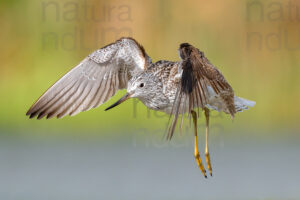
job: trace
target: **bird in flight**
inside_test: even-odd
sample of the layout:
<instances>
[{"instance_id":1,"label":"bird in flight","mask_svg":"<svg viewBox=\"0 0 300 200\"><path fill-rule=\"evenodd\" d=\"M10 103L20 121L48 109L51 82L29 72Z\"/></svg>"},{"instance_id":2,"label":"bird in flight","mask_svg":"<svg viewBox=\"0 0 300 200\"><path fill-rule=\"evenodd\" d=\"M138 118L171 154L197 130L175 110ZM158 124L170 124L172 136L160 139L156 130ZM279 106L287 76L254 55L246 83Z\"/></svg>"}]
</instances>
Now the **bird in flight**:
<instances>
[{"instance_id":1,"label":"bird in flight","mask_svg":"<svg viewBox=\"0 0 300 200\"><path fill-rule=\"evenodd\" d=\"M234 92L232 88L218 69L207 59L202 51L187 43L180 44L179 49L180 61L175 62L163 60L153 63L151 59L147 54L142 46L133 38L121 38L115 42L95 51L88 56L47 90L31 107L26 114L33 118L37 116L37 119L54 117L61 118L67 115L73 116L81 112L95 108L109 100L119 89L127 89L127 93L118 101L105 110L108 110L131 98L137 98L150 109L161 111L173 116L167 134L167 139L171 139L173 135L178 119L182 122L184 114L187 113L193 119L195 142L195 150L194 155L198 166L205 177L207 177L205 169L198 150L197 135L197 119L199 116L199 109L203 110L206 120L206 139L205 156L207 165L210 175L212 175L212 170L208 145L209 125L210 110L222 111L228 114L233 118L235 114L255 105L255 102L235 96Z\"/></svg>"}]
</instances>

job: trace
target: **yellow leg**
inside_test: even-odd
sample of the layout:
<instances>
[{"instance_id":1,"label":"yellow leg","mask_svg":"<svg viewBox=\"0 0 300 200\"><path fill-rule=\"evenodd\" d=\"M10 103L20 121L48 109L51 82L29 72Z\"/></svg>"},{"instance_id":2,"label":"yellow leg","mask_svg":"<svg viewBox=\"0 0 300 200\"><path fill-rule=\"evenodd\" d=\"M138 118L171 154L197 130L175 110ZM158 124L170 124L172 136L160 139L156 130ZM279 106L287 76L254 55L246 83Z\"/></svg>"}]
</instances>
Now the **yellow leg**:
<instances>
[{"instance_id":1,"label":"yellow leg","mask_svg":"<svg viewBox=\"0 0 300 200\"><path fill-rule=\"evenodd\" d=\"M205 178L207 178L206 173L206 171L201 160L200 154L198 150L197 135L197 114L196 112L192 110L191 113L193 119L194 125L195 141L195 150L194 155L198 165Z\"/></svg>"},{"instance_id":2,"label":"yellow leg","mask_svg":"<svg viewBox=\"0 0 300 200\"><path fill-rule=\"evenodd\" d=\"M208 141L209 127L209 109L205 108L204 109L206 120L206 144L205 153L207 166L210 174L212 177L212 169L210 159L210 157L208 145Z\"/></svg>"}]
</instances>

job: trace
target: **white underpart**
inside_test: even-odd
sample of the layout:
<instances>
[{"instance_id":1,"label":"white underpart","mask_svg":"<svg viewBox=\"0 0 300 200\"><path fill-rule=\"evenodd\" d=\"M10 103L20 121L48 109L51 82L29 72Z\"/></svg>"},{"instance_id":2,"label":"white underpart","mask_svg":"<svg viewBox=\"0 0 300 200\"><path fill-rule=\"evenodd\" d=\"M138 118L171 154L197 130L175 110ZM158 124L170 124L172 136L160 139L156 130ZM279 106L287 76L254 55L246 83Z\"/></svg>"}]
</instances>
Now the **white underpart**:
<instances>
[{"instance_id":1,"label":"white underpart","mask_svg":"<svg viewBox=\"0 0 300 200\"><path fill-rule=\"evenodd\" d=\"M229 112L225 104L220 96L216 94L212 88L213 87L208 86L207 88L208 88L209 97L208 104L206 104L206 107L210 109L218 111L218 112L223 111L227 113ZM247 110L250 108L248 107L252 107L257 103L240 97L235 96L234 99L234 101L236 112L242 112L243 110Z\"/></svg>"},{"instance_id":2,"label":"white underpart","mask_svg":"<svg viewBox=\"0 0 300 200\"><path fill-rule=\"evenodd\" d=\"M215 110L219 112L221 111L225 111L226 107L224 107L222 102L223 102L220 97L220 96L216 94L214 90L211 88L213 87L207 86L208 94L209 98L208 99L208 104L206 104L206 107L210 109Z\"/></svg>"}]
</instances>

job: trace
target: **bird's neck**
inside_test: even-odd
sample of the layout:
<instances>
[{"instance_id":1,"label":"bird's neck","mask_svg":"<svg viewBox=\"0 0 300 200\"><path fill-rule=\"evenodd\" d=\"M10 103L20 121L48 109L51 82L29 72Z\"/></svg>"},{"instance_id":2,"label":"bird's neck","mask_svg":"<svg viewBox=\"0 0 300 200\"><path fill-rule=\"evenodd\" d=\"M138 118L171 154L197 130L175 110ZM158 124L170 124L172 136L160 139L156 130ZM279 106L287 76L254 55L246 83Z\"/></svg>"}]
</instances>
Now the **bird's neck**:
<instances>
[{"instance_id":1,"label":"bird's neck","mask_svg":"<svg viewBox=\"0 0 300 200\"><path fill-rule=\"evenodd\" d=\"M144 105L151 109L156 110L161 110L165 108L168 104L169 100L162 94L157 94L153 95L149 94L148 96L144 97L139 97L138 99L143 102Z\"/></svg>"}]
</instances>

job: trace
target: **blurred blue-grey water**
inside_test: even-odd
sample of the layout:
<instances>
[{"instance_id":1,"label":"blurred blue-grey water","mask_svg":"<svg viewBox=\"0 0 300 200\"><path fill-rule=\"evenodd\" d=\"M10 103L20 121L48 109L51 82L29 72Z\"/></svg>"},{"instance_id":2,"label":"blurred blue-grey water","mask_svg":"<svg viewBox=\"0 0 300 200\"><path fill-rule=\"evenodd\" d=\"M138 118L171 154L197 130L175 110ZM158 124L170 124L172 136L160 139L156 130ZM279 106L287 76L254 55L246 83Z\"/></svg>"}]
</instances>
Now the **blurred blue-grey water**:
<instances>
[{"instance_id":1,"label":"blurred blue-grey water","mask_svg":"<svg viewBox=\"0 0 300 200\"><path fill-rule=\"evenodd\" d=\"M121 133L122 141L113 133L107 133L101 137L94 136L82 137L79 133L59 136L59 133L49 133L40 137L37 134L31 137L23 137L28 133L20 133L14 137L8 132L1 134L0 147L0 199L6 200L15 199L29 200L108 199L235 199L300 199L300 156L299 136L293 132L274 133L271 138L264 138L249 132L231 135L225 133L219 137L212 136L210 142L210 149L213 168L213 177L205 179L198 168L193 156L193 135L177 136L170 142L165 141L160 135L143 135L139 133ZM200 149L204 159L204 151L203 135L200 136Z\"/></svg>"}]
</instances>

